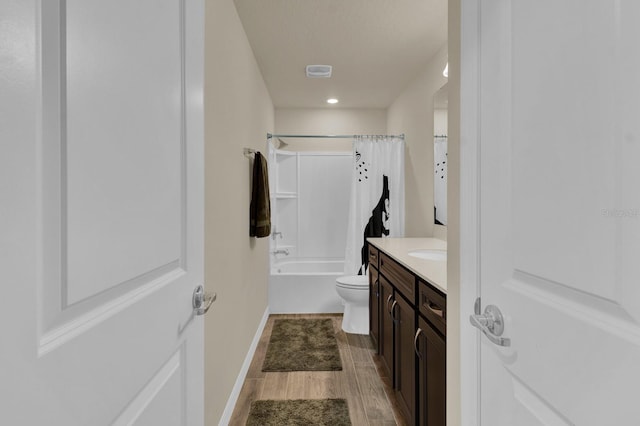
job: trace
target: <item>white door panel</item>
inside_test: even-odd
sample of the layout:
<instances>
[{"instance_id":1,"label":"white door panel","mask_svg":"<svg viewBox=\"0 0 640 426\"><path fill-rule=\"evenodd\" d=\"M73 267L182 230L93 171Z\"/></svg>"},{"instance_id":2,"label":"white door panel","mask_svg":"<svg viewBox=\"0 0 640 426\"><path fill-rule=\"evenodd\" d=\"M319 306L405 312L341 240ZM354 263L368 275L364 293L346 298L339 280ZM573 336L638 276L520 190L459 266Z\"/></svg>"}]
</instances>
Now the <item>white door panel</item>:
<instances>
[{"instance_id":1,"label":"white door panel","mask_svg":"<svg viewBox=\"0 0 640 426\"><path fill-rule=\"evenodd\" d=\"M175 270L182 259L181 194L186 176L181 161L182 142L182 96L180 1L148 1L120 4L100 1L72 1L66 0L64 23L44 23L43 38L59 38L67 41L59 56L62 67L55 67L67 88L60 101L62 111L44 110L64 120L60 144L64 157L62 198L66 201L62 219L66 229L66 303L72 304L158 269ZM42 18L59 21L59 15L48 14ZM45 136L55 139L57 135L45 129ZM59 182L47 181L48 186Z\"/></svg>"},{"instance_id":2,"label":"white door panel","mask_svg":"<svg viewBox=\"0 0 640 426\"><path fill-rule=\"evenodd\" d=\"M3 348L0 355L0 424L99 425L199 425L203 424L203 324L192 308L192 292L203 280L203 137L202 124L203 48L203 2L190 0L128 1L79 0L28 2L1 0L0 40L7 49L0 66L1 105L1 194L0 250L6 282L0 291L0 316L3 326Z\"/></svg>"},{"instance_id":3,"label":"white door panel","mask_svg":"<svg viewBox=\"0 0 640 426\"><path fill-rule=\"evenodd\" d=\"M637 259L640 242L639 150L640 124L636 118L640 107L640 55L635 44L639 38L640 5L631 1L504 1L478 2L466 16L475 17L476 39L467 38L462 47L477 51L476 80L466 82L478 92L477 129L473 137L478 145L478 175L462 173L462 179L478 180L478 211L461 212L462 218L480 218L476 229L479 259L461 259L470 270L475 269L483 306L497 304L505 318L504 336L512 339L510 347L499 347L483 336L477 349L480 377L478 416L482 425L636 425L640 417L635 390L640 379L640 293L637 283L640 272ZM462 155L474 153L462 144Z\"/></svg>"}]
</instances>

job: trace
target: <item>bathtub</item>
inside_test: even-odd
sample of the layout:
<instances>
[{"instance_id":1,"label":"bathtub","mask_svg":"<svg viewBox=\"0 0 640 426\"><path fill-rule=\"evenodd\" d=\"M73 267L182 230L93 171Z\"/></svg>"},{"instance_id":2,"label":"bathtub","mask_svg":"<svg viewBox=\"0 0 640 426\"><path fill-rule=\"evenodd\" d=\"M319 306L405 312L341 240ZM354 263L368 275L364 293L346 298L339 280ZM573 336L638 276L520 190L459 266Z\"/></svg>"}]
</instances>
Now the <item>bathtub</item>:
<instances>
[{"instance_id":1,"label":"bathtub","mask_svg":"<svg viewBox=\"0 0 640 426\"><path fill-rule=\"evenodd\" d=\"M272 265L269 280L268 300L270 313L343 313L342 300L335 291L336 278L343 275L344 260L328 260L292 259L281 259Z\"/></svg>"}]
</instances>

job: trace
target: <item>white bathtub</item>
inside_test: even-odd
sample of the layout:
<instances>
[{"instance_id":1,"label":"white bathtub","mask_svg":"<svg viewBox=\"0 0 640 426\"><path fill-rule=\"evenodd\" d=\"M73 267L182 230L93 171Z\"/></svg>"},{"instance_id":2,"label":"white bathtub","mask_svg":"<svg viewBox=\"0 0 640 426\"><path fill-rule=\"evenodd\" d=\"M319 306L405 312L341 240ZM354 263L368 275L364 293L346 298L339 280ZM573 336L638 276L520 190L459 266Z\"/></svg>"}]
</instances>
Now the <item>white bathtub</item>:
<instances>
[{"instance_id":1,"label":"white bathtub","mask_svg":"<svg viewBox=\"0 0 640 426\"><path fill-rule=\"evenodd\" d=\"M287 259L274 264L272 274L277 275L343 275L344 265L344 260L291 260Z\"/></svg>"},{"instance_id":2,"label":"white bathtub","mask_svg":"<svg viewBox=\"0 0 640 426\"><path fill-rule=\"evenodd\" d=\"M269 279L269 287L268 296L270 313L343 313L342 301L335 290L336 278L343 275L344 260L335 260L283 259L274 264Z\"/></svg>"}]
</instances>

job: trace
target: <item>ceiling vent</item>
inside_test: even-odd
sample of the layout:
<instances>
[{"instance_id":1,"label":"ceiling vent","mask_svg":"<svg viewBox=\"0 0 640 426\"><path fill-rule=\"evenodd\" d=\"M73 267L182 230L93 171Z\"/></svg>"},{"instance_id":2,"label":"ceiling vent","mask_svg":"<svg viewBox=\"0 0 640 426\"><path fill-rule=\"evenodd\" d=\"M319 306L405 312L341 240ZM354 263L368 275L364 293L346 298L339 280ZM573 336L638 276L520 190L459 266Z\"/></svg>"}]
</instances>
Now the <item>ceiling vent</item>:
<instances>
[{"instance_id":1,"label":"ceiling vent","mask_svg":"<svg viewBox=\"0 0 640 426\"><path fill-rule=\"evenodd\" d=\"M306 65L306 76L309 78L330 78L332 74L332 65Z\"/></svg>"}]
</instances>

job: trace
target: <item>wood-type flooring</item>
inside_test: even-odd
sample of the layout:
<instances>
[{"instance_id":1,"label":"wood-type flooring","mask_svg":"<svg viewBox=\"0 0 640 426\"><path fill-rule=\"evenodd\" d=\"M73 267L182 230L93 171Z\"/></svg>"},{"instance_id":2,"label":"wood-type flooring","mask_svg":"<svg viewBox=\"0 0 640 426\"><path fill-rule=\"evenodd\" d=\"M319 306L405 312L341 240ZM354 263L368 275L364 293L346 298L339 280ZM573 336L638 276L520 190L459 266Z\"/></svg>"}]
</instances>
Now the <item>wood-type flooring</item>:
<instances>
[{"instance_id":1,"label":"wood-type flooring","mask_svg":"<svg viewBox=\"0 0 640 426\"><path fill-rule=\"evenodd\" d=\"M320 314L293 314L289 315L271 315L268 319L249 369L229 425L236 426L245 425L252 401L262 399L305 399L342 398L347 399L351 421L354 426L382 426L405 425L398 412L390 378L380 376L379 361L369 336L348 334L341 330L342 315ZM274 320L278 318L332 318L343 365L342 371L327 371L265 372L261 371Z\"/></svg>"}]
</instances>

